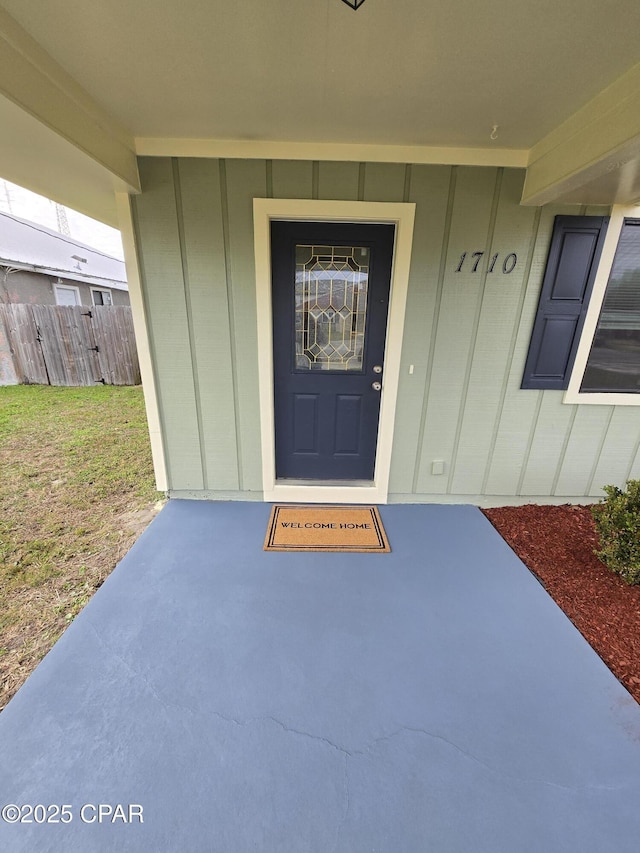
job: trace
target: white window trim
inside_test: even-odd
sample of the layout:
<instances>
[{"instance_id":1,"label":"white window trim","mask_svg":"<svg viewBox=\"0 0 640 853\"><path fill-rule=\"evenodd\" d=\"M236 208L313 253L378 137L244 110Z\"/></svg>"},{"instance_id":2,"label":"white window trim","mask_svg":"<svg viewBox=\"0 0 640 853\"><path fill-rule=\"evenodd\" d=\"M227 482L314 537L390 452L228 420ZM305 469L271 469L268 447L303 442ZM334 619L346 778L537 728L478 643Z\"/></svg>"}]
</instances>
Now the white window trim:
<instances>
[{"instance_id":1,"label":"white window trim","mask_svg":"<svg viewBox=\"0 0 640 853\"><path fill-rule=\"evenodd\" d=\"M111 290L107 288L91 287L90 290L91 291L92 305L96 305L93 299L93 295L95 292L106 293L110 295L111 301L110 305L113 306L113 294Z\"/></svg>"},{"instance_id":2,"label":"white window trim","mask_svg":"<svg viewBox=\"0 0 640 853\"><path fill-rule=\"evenodd\" d=\"M574 404L640 406L640 394L607 392L588 393L580 391L603 302L610 276L619 240L625 218L640 218L640 206L614 205L612 211L594 284L581 336L568 387L563 398L563 403Z\"/></svg>"},{"instance_id":3,"label":"white window trim","mask_svg":"<svg viewBox=\"0 0 640 853\"><path fill-rule=\"evenodd\" d=\"M255 198L254 203L254 243L256 274L256 293L259 357L259 378L263 488L265 501L289 501L338 503L387 502L406 301L408 288L415 210L415 203L354 202L325 200L271 199ZM290 485L277 482L275 474L275 447L270 234L271 220L332 221L394 224L396 228L385 354L384 386L381 401L377 451L373 485Z\"/></svg>"},{"instance_id":4,"label":"white window trim","mask_svg":"<svg viewBox=\"0 0 640 853\"><path fill-rule=\"evenodd\" d=\"M74 291L77 295L77 306L82 304L81 300L80 291L79 287L61 283L63 282L55 282L53 286L54 286L54 295L56 299L56 305L60 306L62 304L58 302L58 290L67 290ZM62 306L65 307L70 307L68 306Z\"/></svg>"}]
</instances>

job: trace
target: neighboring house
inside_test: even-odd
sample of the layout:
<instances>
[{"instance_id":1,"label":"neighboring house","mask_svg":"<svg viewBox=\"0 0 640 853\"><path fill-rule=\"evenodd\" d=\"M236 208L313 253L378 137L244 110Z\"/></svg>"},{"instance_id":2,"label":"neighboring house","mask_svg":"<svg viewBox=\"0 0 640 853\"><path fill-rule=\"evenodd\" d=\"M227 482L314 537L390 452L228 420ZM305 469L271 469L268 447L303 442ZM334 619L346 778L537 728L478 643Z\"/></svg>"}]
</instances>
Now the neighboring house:
<instances>
[{"instance_id":1,"label":"neighboring house","mask_svg":"<svg viewBox=\"0 0 640 853\"><path fill-rule=\"evenodd\" d=\"M0 213L0 386L28 382L68 385L95 384L102 381L111 384L135 384L140 381L124 262L50 229L6 213ZM98 317L99 312L83 311L95 306L111 306ZM56 306L78 306L76 310L58 310Z\"/></svg>"},{"instance_id":2,"label":"neighboring house","mask_svg":"<svg viewBox=\"0 0 640 853\"><path fill-rule=\"evenodd\" d=\"M5 177L122 228L157 480L173 496L256 500L498 503L588 501L601 496L601 485L640 476L640 15L640 4L575 0L551 4L366 0L356 12L341 1L197 4L189 15L173 0L152 18L145 5L114 0L106 17L95 3L77 11L62 0L41 4L1 0L0 165Z\"/></svg>"},{"instance_id":3,"label":"neighboring house","mask_svg":"<svg viewBox=\"0 0 640 853\"><path fill-rule=\"evenodd\" d=\"M124 262L50 229L6 213L0 213L0 302L52 305L130 305Z\"/></svg>"}]
</instances>

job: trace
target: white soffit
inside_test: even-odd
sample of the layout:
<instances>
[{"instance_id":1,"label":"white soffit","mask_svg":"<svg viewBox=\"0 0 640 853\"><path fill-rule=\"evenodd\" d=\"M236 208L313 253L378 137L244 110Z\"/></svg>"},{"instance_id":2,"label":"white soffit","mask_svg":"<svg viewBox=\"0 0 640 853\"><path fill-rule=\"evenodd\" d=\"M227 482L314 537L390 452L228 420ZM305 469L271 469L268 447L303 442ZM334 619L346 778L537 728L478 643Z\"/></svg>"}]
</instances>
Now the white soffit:
<instances>
[{"instance_id":1,"label":"white soffit","mask_svg":"<svg viewBox=\"0 0 640 853\"><path fill-rule=\"evenodd\" d=\"M77 148L134 190L139 189L137 168L132 138L66 70L24 29L0 7L0 94Z\"/></svg>"},{"instance_id":2,"label":"white soffit","mask_svg":"<svg viewBox=\"0 0 640 853\"><path fill-rule=\"evenodd\" d=\"M0 177L38 193L114 227L119 227L114 190L129 190L127 185L117 179L104 167L0 94Z\"/></svg>"},{"instance_id":3,"label":"white soffit","mask_svg":"<svg viewBox=\"0 0 640 853\"><path fill-rule=\"evenodd\" d=\"M640 63L601 92L534 146L531 150L523 196L523 203L541 205L560 198L567 203L577 202L587 204L634 203L640 196Z\"/></svg>"}]
</instances>

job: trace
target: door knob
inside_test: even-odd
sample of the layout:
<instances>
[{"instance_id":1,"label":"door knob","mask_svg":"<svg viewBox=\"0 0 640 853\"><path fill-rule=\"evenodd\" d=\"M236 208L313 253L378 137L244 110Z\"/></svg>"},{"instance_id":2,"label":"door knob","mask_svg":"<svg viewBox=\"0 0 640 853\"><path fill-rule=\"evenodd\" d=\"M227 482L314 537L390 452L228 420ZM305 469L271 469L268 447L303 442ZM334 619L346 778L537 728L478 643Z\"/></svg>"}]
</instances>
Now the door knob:
<instances>
[{"instance_id":1,"label":"door knob","mask_svg":"<svg viewBox=\"0 0 640 853\"><path fill-rule=\"evenodd\" d=\"M371 386L373 390L377 391L381 391L382 385L380 382L376 381L374 382L373 382Z\"/></svg>"}]
</instances>

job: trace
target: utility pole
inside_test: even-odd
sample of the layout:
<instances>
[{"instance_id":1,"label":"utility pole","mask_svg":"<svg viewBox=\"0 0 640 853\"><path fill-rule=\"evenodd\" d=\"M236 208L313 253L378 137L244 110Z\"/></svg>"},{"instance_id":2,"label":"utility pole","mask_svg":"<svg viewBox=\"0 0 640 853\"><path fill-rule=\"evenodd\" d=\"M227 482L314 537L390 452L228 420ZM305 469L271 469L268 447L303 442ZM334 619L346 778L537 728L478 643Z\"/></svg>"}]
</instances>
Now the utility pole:
<instances>
[{"instance_id":1,"label":"utility pole","mask_svg":"<svg viewBox=\"0 0 640 853\"><path fill-rule=\"evenodd\" d=\"M6 180L2 180L2 185L4 190L4 194L6 199L6 203L9 213L12 213L12 206L11 197L8 185Z\"/></svg>"},{"instance_id":2,"label":"utility pole","mask_svg":"<svg viewBox=\"0 0 640 853\"><path fill-rule=\"evenodd\" d=\"M58 228L58 232L67 236L71 236L66 210L63 206L58 203L55 203Z\"/></svg>"}]
</instances>

